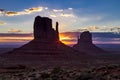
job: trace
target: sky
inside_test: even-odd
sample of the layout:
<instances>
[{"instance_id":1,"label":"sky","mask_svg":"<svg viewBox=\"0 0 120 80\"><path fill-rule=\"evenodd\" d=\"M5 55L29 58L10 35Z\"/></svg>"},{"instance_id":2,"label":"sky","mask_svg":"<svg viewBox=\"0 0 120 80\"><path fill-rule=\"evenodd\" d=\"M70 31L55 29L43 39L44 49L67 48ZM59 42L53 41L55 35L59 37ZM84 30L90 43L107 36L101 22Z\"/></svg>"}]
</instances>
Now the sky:
<instances>
[{"instance_id":1,"label":"sky","mask_svg":"<svg viewBox=\"0 0 120 80\"><path fill-rule=\"evenodd\" d=\"M83 31L88 30L92 32L109 32L120 33L120 9L119 11L120 5L120 0L0 0L0 35L5 34L31 34L33 31L33 24L35 16L39 15L43 17L50 17L53 21L53 27L55 26L55 22L58 21L59 23L59 29L60 33L67 32L79 32ZM9 39L9 41L11 40L16 41L14 40L18 39L17 35L16 38L13 40L13 37L10 37L7 35L3 37L0 36L0 42L6 42L8 41L4 41ZM27 37L27 39L32 39L31 37ZM118 36L117 38L118 42L120 40ZM22 37L24 41L26 38Z\"/></svg>"}]
</instances>

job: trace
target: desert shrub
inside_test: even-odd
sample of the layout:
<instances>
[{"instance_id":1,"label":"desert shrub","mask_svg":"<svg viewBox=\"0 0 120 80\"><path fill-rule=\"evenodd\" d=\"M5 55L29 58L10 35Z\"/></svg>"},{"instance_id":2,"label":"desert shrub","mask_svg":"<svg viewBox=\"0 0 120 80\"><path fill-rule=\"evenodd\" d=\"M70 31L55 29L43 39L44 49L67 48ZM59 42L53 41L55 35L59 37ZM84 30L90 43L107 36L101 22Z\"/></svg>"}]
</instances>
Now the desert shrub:
<instances>
[{"instance_id":1,"label":"desert shrub","mask_svg":"<svg viewBox=\"0 0 120 80\"><path fill-rule=\"evenodd\" d=\"M51 72L51 74L57 74L63 72L63 69L61 67L58 67L54 68Z\"/></svg>"},{"instance_id":2,"label":"desert shrub","mask_svg":"<svg viewBox=\"0 0 120 80\"><path fill-rule=\"evenodd\" d=\"M42 72L40 77L43 79L49 78L51 76L47 73L43 72L43 74Z\"/></svg>"},{"instance_id":3,"label":"desert shrub","mask_svg":"<svg viewBox=\"0 0 120 80\"><path fill-rule=\"evenodd\" d=\"M33 74L31 74L27 77L36 77L36 74L34 72Z\"/></svg>"},{"instance_id":4,"label":"desert shrub","mask_svg":"<svg viewBox=\"0 0 120 80\"><path fill-rule=\"evenodd\" d=\"M58 80L60 77L58 75L55 75L51 76L52 80Z\"/></svg>"},{"instance_id":5,"label":"desert shrub","mask_svg":"<svg viewBox=\"0 0 120 80\"><path fill-rule=\"evenodd\" d=\"M82 72L81 75L76 78L76 80L88 80L93 79L94 76L90 73L88 72Z\"/></svg>"}]
</instances>

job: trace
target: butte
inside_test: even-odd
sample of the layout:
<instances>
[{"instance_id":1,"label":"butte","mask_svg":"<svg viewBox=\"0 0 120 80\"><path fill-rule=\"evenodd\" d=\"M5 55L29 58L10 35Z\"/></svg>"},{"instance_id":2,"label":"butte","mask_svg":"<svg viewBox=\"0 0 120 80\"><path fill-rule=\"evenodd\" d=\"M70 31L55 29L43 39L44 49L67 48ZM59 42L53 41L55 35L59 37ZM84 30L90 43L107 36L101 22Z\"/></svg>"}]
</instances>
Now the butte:
<instances>
[{"instance_id":1,"label":"butte","mask_svg":"<svg viewBox=\"0 0 120 80\"><path fill-rule=\"evenodd\" d=\"M68 46L67 46L60 41L59 38L58 22L56 22L56 30L52 28L52 19L51 19L47 17L43 17L37 16L36 18L35 16L34 27L33 25L34 31L34 39L26 44L18 48L13 50L13 51L8 52L2 55L0 55L8 60L9 61L5 64L19 64L33 66L40 66L42 68L46 68L56 66L67 66L71 67L72 66L76 66L84 64L84 62L89 61L90 57L90 56L84 53L80 52L79 52Z\"/></svg>"},{"instance_id":2,"label":"butte","mask_svg":"<svg viewBox=\"0 0 120 80\"><path fill-rule=\"evenodd\" d=\"M100 48L93 44L92 39L92 34L88 31L83 31L85 32L81 33L80 37L78 37L78 39L77 44L73 45L73 47L74 49L88 54L95 55L99 55L104 53L108 53L108 52Z\"/></svg>"}]
</instances>

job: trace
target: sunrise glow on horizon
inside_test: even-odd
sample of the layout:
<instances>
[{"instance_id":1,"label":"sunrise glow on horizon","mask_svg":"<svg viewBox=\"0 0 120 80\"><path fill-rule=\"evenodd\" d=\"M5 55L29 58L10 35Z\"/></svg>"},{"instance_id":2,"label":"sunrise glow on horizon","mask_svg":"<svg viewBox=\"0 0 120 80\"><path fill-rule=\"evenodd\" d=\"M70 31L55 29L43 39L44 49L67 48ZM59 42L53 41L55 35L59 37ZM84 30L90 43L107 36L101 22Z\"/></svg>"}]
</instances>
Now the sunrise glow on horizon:
<instances>
[{"instance_id":1,"label":"sunrise glow on horizon","mask_svg":"<svg viewBox=\"0 0 120 80\"><path fill-rule=\"evenodd\" d=\"M2 36L4 35L0 35L0 44L5 43L10 43L8 44L12 43L10 44L17 43L27 43L35 38L30 34L23 34L25 35L21 34L12 34L11 36L6 34L7 35ZM102 37L101 35L97 35L93 34L93 43L96 44L120 44L120 40L119 35L115 36L117 35L111 33L113 35L111 36L103 37L105 36ZM72 32L70 33L61 33L59 34L60 40L61 42L69 46L71 46L77 43L77 35L78 37L79 33ZM110 35L110 32L109 34L105 34L107 33L103 34L104 35ZM116 38L113 37L117 36L116 37Z\"/></svg>"}]
</instances>

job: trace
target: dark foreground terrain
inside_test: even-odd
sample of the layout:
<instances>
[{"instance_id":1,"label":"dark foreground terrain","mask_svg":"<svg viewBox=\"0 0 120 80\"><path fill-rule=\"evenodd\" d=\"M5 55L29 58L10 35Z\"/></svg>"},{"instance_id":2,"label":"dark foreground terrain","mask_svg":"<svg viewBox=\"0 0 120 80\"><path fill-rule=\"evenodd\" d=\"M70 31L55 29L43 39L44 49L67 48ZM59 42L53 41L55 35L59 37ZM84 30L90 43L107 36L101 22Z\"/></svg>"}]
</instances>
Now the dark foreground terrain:
<instances>
[{"instance_id":1,"label":"dark foreground terrain","mask_svg":"<svg viewBox=\"0 0 120 80\"><path fill-rule=\"evenodd\" d=\"M119 52L113 52L110 54L95 55L95 57L99 57L100 58L96 60L98 61L92 61L97 63L92 64L91 62L84 62L84 65L75 65L74 67L74 64L69 65L69 64L65 66L54 66L50 68L50 67L33 67L22 65L8 65L9 61L2 57L0 57L0 80L120 80L120 56ZM8 51L12 49L10 49L4 50L6 49L0 49L3 50ZM32 64L34 63L30 62L32 66ZM112 53L116 53L117 54L112 54ZM3 52L2 50L1 52ZM13 62L12 64L14 64Z\"/></svg>"},{"instance_id":2,"label":"dark foreground terrain","mask_svg":"<svg viewBox=\"0 0 120 80\"><path fill-rule=\"evenodd\" d=\"M66 61L62 61L61 62L62 65L60 67L60 64L55 66L54 64L54 67L52 63L50 63L46 64L48 65L42 65L45 63L41 63L41 66L35 65L33 65L37 63L31 61L29 65L24 65L24 62L26 61L20 62L23 64L15 63L11 63L7 58L1 57L0 58L0 80L120 80L120 55L118 51L115 55L115 52L111 52L113 53L98 55L93 56L95 57L99 57L96 59L97 61L92 60L91 59L89 63L89 58L85 59L83 59L82 63L78 64L79 61L73 63L71 60L68 64ZM64 66L62 62L66 62L65 63ZM53 64L55 61L54 59ZM39 61L37 62L42 62L40 61ZM30 66L31 65L33 66Z\"/></svg>"},{"instance_id":3,"label":"dark foreground terrain","mask_svg":"<svg viewBox=\"0 0 120 80\"><path fill-rule=\"evenodd\" d=\"M0 80L120 80L120 65L115 65L115 64L113 65L101 66L101 67L86 69L75 69L77 68L70 69L66 69L59 67L54 68L45 70L43 71L37 70L39 69L28 68L24 66L18 65L20 66L12 67L7 67L3 69L0 70L4 72L0 73Z\"/></svg>"}]
</instances>

